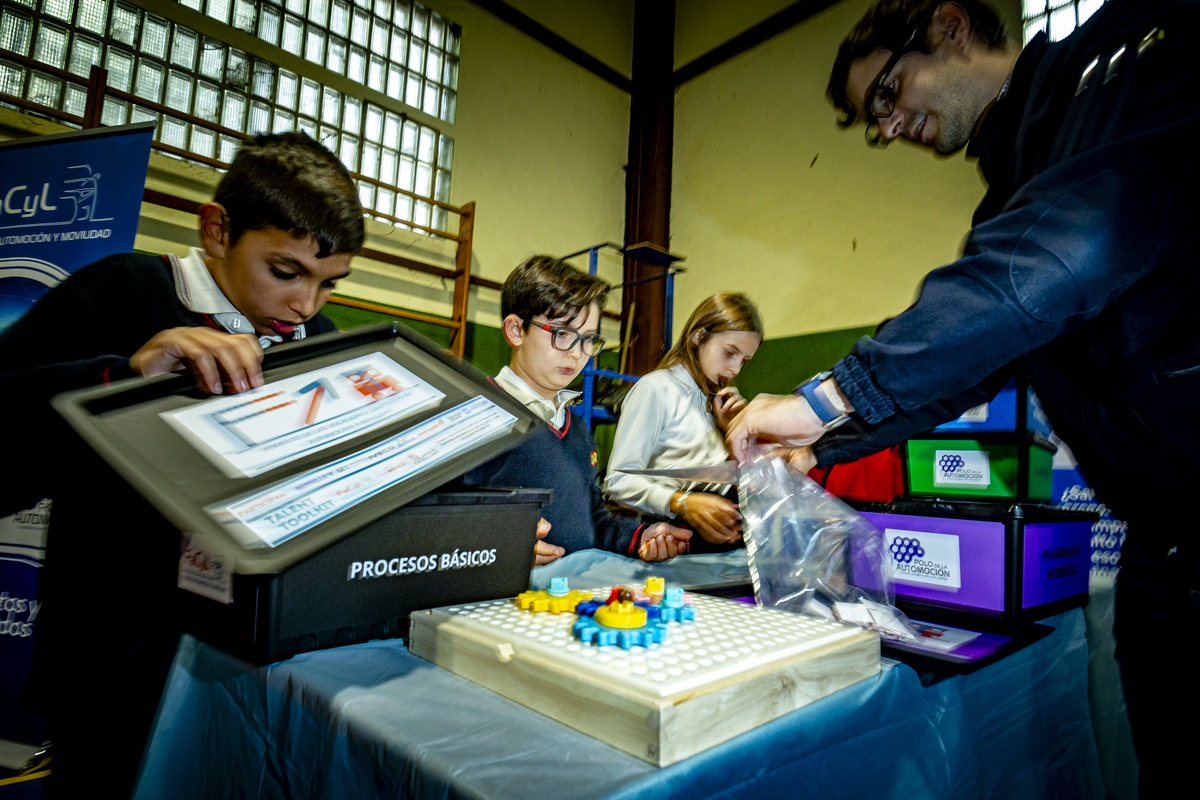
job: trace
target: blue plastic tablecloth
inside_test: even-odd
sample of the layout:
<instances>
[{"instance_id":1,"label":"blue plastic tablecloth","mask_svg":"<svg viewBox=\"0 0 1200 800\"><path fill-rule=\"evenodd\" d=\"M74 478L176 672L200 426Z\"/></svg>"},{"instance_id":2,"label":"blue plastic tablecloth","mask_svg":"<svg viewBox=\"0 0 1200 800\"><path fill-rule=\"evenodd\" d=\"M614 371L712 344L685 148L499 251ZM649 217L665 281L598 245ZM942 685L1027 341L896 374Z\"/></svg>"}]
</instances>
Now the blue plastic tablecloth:
<instances>
[{"instance_id":1,"label":"blue plastic tablecloth","mask_svg":"<svg viewBox=\"0 0 1200 800\"><path fill-rule=\"evenodd\" d=\"M1050 636L976 673L924 686L911 668L886 660L880 674L668 768L656 768L411 655L398 640L378 641L307 654L261 668L249 666L188 636L181 642L147 749L135 798L547 798L750 798L811 796L824 798L1090 798L1104 795L1088 710L1086 641L1083 614L1078 609L1046 621L1057 629ZM551 574L571 574L584 584L641 579L646 567L608 554L580 553L534 572L533 583L547 583ZM650 571L676 581L687 575L736 575L736 556L694 556Z\"/></svg>"}]
</instances>

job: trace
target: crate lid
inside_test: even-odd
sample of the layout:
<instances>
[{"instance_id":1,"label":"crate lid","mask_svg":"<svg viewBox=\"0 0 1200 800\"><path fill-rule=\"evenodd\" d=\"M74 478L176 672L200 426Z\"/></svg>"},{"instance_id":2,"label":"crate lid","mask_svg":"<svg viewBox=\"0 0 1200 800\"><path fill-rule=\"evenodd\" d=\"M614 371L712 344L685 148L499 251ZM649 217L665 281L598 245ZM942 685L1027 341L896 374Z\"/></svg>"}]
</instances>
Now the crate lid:
<instances>
[{"instance_id":1,"label":"crate lid","mask_svg":"<svg viewBox=\"0 0 1200 800\"><path fill-rule=\"evenodd\" d=\"M1018 502L1003 499L991 501L978 499L964 500L940 498L925 498L901 497L887 503L850 503L856 510L900 515L1000 521L1019 520L1029 523L1078 522L1094 522L1100 519L1099 513L1073 510L1065 510L1049 504L1033 502Z\"/></svg>"},{"instance_id":2,"label":"crate lid","mask_svg":"<svg viewBox=\"0 0 1200 800\"><path fill-rule=\"evenodd\" d=\"M190 374L133 379L58 395L52 404L74 430L130 485L197 546L222 552L237 573L275 572L311 555L404 505L410 503L517 445L525 436L546 424L487 379L486 375L398 321L319 337L267 349L262 370L268 384L245 398L266 398L273 386L294 386L307 382L307 374L357 360L386 358L403 368L409 384L432 387L423 403L360 433L299 450L282 463L265 462L245 475L199 437L179 424L180 416L218 418L204 409L186 413L214 399L198 391ZM294 535L271 543L247 534L243 526L215 512L239 500L307 480L307 476L387 447L400 436L425 430L457 409L460 418L468 419L466 403L479 404L505 420L509 414L514 421L481 438L464 438L465 446L440 460L429 458L427 467L417 454L406 477L372 494ZM431 495L422 504L549 502L551 493L460 488L454 495ZM286 414L314 414L317 380L284 396L246 408L247 412L276 407L284 400L293 404ZM359 388L353 371L324 384L326 402ZM223 410L218 432L241 419ZM352 394L362 407L373 404ZM389 396L399 382L379 394Z\"/></svg>"}]
</instances>

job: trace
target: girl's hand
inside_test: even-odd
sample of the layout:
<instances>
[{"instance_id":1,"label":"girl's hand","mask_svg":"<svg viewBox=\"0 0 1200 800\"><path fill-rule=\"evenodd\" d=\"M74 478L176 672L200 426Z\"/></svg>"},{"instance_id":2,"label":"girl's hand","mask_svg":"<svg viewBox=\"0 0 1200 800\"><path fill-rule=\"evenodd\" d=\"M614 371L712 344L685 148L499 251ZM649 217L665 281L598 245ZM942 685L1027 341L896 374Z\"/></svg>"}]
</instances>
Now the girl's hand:
<instances>
[{"instance_id":1,"label":"girl's hand","mask_svg":"<svg viewBox=\"0 0 1200 800\"><path fill-rule=\"evenodd\" d=\"M537 566L551 563L563 555L566 549L542 541L550 531L552 525L543 518L539 519L536 536L535 553L534 565Z\"/></svg>"},{"instance_id":2,"label":"girl's hand","mask_svg":"<svg viewBox=\"0 0 1200 800\"><path fill-rule=\"evenodd\" d=\"M719 428L724 432L737 414L746 407L747 401L740 394L736 388L727 386L716 393L713 400L713 407L715 419Z\"/></svg>"},{"instance_id":3,"label":"girl's hand","mask_svg":"<svg viewBox=\"0 0 1200 800\"><path fill-rule=\"evenodd\" d=\"M643 531L638 548L638 554L640 559L647 562L663 561L688 552L688 540L692 535L691 531L664 523L658 523L646 527Z\"/></svg>"},{"instance_id":4,"label":"girl's hand","mask_svg":"<svg viewBox=\"0 0 1200 800\"><path fill-rule=\"evenodd\" d=\"M741 516L736 504L720 495L702 492L692 492L683 502L679 503L677 511L706 541L715 544L725 544L741 539Z\"/></svg>"}]
</instances>

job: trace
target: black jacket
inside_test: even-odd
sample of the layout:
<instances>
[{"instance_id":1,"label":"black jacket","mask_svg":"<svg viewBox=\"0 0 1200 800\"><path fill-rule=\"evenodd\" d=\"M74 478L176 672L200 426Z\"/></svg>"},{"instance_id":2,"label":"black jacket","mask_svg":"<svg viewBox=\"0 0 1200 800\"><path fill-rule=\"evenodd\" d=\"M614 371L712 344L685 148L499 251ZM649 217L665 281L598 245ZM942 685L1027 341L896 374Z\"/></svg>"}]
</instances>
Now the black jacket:
<instances>
[{"instance_id":1,"label":"black jacket","mask_svg":"<svg viewBox=\"0 0 1200 800\"><path fill-rule=\"evenodd\" d=\"M967 153L976 156L989 185L960 260L927 276L918 300L873 339L863 339L833 371L857 412L851 424L820 441L815 449L821 465L848 461L923 432L991 396L1019 362L1027 369L1057 432L1069 443L1098 494L1124 519L1146 518L1143 498L1191 491L1200 473L1200 251L1190 235L1199 225L1200 160L1195 145L1200 106L1195 98L1200 69L1200 2L1112 0L1063 42L1051 44L1039 34L1017 59L1006 93L987 114Z\"/></svg>"}]
</instances>

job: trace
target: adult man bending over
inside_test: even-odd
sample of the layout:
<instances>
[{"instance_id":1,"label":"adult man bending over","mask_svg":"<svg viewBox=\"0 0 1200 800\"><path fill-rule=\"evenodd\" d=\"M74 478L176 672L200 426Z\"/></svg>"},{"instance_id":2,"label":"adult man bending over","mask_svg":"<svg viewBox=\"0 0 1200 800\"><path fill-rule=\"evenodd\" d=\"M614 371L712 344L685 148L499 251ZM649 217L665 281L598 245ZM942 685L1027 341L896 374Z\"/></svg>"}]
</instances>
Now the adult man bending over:
<instances>
[{"instance_id":1,"label":"adult man bending over","mask_svg":"<svg viewBox=\"0 0 1200 800\"><path fill-rule=\"evenodd\" d=\"M1006 40L995 14L977 1L884 0L869 10L839 49L828 91L846 126L865 121L869 143L885 144L901 136L945 154L967 147L989 183L960 260L929 274L915 303L874 338L858 342L849 355L791 397L758 396L731 425L729 441L740 458L756 435L794 446L793 463L822 466L848 461L916 435L991 397L1019 364L1027 369L1057 432L1068 442L1099 497L1130 525L1119 572L1115 630L1144 796L1160 796L1186 766L1199 707L1191 651L1200 628L1199 541L1186 509L1200 480L1200 253L1189 235L1198 221L1196 132L1200 2L1111 0L1065 41L1051 43L1040 33L1020 52ZM849 423L828 435L841 413L849 413Z\"/></svg>"}]
</instances>

